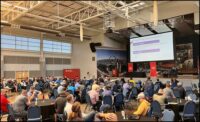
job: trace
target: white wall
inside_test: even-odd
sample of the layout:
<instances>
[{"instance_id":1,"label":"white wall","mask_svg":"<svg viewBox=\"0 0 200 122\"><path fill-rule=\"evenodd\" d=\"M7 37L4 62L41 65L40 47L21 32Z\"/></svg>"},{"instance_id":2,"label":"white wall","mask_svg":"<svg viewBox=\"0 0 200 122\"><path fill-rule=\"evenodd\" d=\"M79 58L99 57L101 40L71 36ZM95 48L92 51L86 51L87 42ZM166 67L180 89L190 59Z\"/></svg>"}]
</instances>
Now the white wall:
<instances>
[{"instance_id":1,"label":"white wall","mask_svg":"<svg viewBox=\"0 0 200 122\"><path fill-rule=\"evenodd\" d=\"M85 75L86 77L87 72L90 72L90 74L94 75L96 78L97 74L97 69L96 58L96 54L91 52L89 44L92 41L86 41L82 42L77 42L73 43L73 48L72 53L73 51L72 60L72 68L76 68L80 69L80 74L82 79ZM92 57L95 57L95 61L92 61Z\"/></svg>"}]
</instances>

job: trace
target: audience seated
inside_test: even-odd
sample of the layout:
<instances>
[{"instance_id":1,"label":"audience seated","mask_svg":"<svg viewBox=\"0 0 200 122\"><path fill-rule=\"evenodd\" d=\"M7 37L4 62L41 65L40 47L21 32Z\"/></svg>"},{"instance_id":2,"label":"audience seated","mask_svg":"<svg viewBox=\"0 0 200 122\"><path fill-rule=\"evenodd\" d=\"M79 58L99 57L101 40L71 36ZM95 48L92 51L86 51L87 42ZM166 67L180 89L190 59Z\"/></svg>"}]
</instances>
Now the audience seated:
<instances>
[{"instance_id":1,"label":"audience seated","mask_svg":"<svg viewBox=\"0 0 200 122\"><path fill-rule=\"evenodd\" d=\"M26 90L22 90L21 94L15 98L15 100L13 104L13 108L14 112L20 116L20 117L25 118L26 118L27 114L27 108L30 104L30 102L27 97L27 91Z\"/></svg>"},{"instance_id":2,"label":"audience seated","mask_svg":"<svg viewBox=\"0 0 200 122\"><path fill-rule=\"evenodd\" d=\"M147 112L148 111L150 107L150 103L145 99L145 95L142 91L141 93L139 93L137 98L139 101L139 105L137 109L133 114L135 115L142 116L146 116Z\"/></svg>"},{"instance_id":3,"label":"audience seated","mask_svg":"<svg viewBox=\"0 0 200 122\"><path fill-rule=\"evenodd\" d=\"M176 89L180 92L180 97L185 100L185 90L182 86L182 82L178 82L175 78L172 82L167 81L165 88L163 90L164 84L158 79L154 84L149 76L146 81L143 82L139 80L138 82L132 81L134 79L127 80L123 79L119 80L119 79L113 81L106 77L106 79L100 78L97 80L90 80L90 83L86 85L86 79L80 80L79 79L73 80L64 77L65 80L54 78L53 76L49 76L44 80L42 77L38 78L33 78L32 81L27 78L21 83L26 90L28 85L32 85L31 86L29 91L23 90L21 94L15 98L13 105L14 112L18 114L23 118L26 118L27 114L27 108L30 104L30 102L36 101L36 98L41 99L49 99L49 94L51 92L53 96L54 96L53 90L58 92L57 98L55 97L52 97L52 99L56 99L54 104L56 112L55 115L62 114L67 116L67 120L70 121L118 121L118 118L116 114L112 113L113 110L125 110L124 106L120 106L120 109L117 109L116 105L113 102L113 106L110 107L112 111L107 112L103 111L103 113L95 112L96 111L100 111L100 107L102 103L102 97L109 95L113 98L120 95L120 99L124 102L119 105L126 105L128 101L133 103L129 109L131 109L131 115L146 116L151 104L148 100L150 92L149 93L149 88L154 88L155 84L160 84L159 91L158 89L156 93L154 90L152 97L154 101L158 101L161 105L162 110L165 110L162 120L171 120L175 116L173 115L169 118L171 119L167 119L168 114L173 112L166 110L164 105L167 99L175 98L172 88ZM76 101L86 102L80 99L83 97L85 99L86 94L88 94L91 100L92 106L95 111L90 111L90 113L86 114L81 112L81 104ZM130 100L130 101L124 98L130 95L130 91L132 91L133 87L137 89L138 93L137 94L137 100L139 101L139 105L135 106L134 101ZM1 94L1 112L8 112L7 107L9 102L5 96L6 92L2 91ZM18 86L17 82L10 80L7 84L8 87L14 88L14 91L17 91L14 85ZM45 83L48 84L53 83L59 85L56 87L45 87ZM71 94L67 92L68 90L73 92ZM137 107L136 111L133 111L135 107ZM100 90L102 90L100 97ZM173 88L172 86L173 82L174 83ZM82 97L82 92L84 93ZM112 108L115 107L115 109Z\"/></svg>"},{"instance_id":4,"label":"audience seated","mask_svg":"<svg viewBox=\"0 0 200 122\"><path fill-rule=\"evenodd\" d=\"M167 81L166 84L166 88L163 89L164 95L165 95L167 99L174 98L175 98L174 93L173 95L173 90L172 90L170 85L170 81Z\"/></svg>"}]
</instances>

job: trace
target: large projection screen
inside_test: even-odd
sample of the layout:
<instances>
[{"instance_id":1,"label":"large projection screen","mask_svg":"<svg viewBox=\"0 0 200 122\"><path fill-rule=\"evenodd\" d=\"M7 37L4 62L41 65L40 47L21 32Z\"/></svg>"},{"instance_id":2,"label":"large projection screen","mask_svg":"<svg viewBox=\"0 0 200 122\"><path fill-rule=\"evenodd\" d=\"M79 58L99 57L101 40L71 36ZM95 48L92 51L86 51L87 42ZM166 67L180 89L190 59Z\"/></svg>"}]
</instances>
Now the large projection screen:
<instances>
[{"instance_id":1,"label":"large projection screen","mask_svg":"<svg viewBox=\"0 0 200 122\"><path fill-rule=\"evenodd\" d=\"M135 38L130 39L130 61L133 62L140 62L157 61L170 60L174 60L174 51L173 38L173 34L172 32L169 32L165 33L153 35L143 37Z\"/></svg>"}]
</instances>

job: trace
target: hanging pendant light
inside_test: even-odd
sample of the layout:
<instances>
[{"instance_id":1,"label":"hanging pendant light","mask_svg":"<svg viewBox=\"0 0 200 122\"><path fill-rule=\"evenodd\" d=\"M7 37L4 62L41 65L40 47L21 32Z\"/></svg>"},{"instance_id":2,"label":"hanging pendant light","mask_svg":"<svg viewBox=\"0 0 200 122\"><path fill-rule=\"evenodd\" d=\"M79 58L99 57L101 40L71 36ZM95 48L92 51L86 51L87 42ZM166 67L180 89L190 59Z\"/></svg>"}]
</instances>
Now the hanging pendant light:
<instances>
[{"instance_id":1,"label":"hanging pendant light","mask_svg":"<svg viewBox=\"0 0 200 122\"><path fill-rule=\"evenodd\" d=\"M83 39L83 26L81 22L80 27L80 40L82 43Z\"/></svg>"},{"instance_id":2,"label":"hanging pendant light","mask_svg":"<svg viewBox=\"0 0 200 122\"><path fill-rule=\"evenodd\" d=\"M157 26L158 24L158 7L157 0L154 0L153 3L153 20L154 26Z\"/></svg>"}]
</instances>

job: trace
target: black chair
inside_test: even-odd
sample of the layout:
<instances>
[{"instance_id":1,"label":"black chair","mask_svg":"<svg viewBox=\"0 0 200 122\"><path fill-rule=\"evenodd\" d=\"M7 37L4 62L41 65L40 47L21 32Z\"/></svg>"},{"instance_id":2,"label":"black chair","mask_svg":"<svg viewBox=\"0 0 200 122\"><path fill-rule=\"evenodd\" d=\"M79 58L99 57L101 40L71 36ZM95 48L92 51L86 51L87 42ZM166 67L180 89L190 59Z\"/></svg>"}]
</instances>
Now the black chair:
<instances>
[{"instance_id":1,"label":"black chair","mask_svg":"<svg viewBox=\"0 0 200 122\"><path fill-rule=\"evenodd\" d=\"M192 87L190 86L186 86L188 87L185 87L186 96L187 96L192 93L193 93Z\"/></svg>"},{"instance_id":2,"label":"black chair","mask_svg":"<svg viewBox=\"0 0 200 122\"><path fill-rule=\"evenodd\" d=\"M109 107L112 107L114 111L116 111L114 106L113 105L112 96L111 95L107 95L103 97L103 104L107 104L111 106Z\"/></svg>"},{"instance_id":3,"label":"black chair","mask_svg":"<svg viewBox=\"0 0 200 122\"><path fill-rule=\"evenodd\" d=\"M92 107L92 105L91 100L89 95L87 93L85 96L86 100L86 104L87 103L85 108L85 112L87 108L90 107L90 111Z\"/></svg>"},{"instance_id":4,"label":"black chair","mask_svg":"<svg viewBox=\"0 0 200 122\"><path fill-rule=\"evenodd\" d=\"M162 117L162 112L160 104L158 101L153 101L151 104L151 113L152 111L151 116L156 118L156 121L158 121L158 119Z\"/></svg>"},{"instance_id":5,"label":"black chair","mask_svg":"<svg viewBox=\"0 0 200 122\"><path fill-rule=\"evenodd\" d=\"M41 112L40 107L36 106L30 106L28 109L27 120L32 122L32 121L36 122L41 121Z\"/></svg>"},{"instance_id":6,"label":"black chair","mask_svg":"<svg viewBox=\"0 0 200 122\"><path fill-rule=\"evenodd\" d=\"M58 96L58 92L57 89L53 89L53 93L55 100Z\"/></svg>"},{"instance_id":7,"label":"black chair","mask_svg":"<svg viewBox=\"0 0 200 122\"><path fill-rule=\"evenodd\" d=\"M14 113L14 111L11 105L9 103L7 106L8 112L7 122L8 121L12 122L13 121L19 121L17 120L22 121L26 119L19 116L21 115Z\"/></svg>"},{"instance_id":8,"label":"black chair","mask_svg":"<svg viewBox=\"0 0 200 122\"><path fill-rule=\"evenodd\" d=\"M187 119L194 119L196 121L195 113L196 111L196 105L193 101L189 101L185 103L183 112L181 112L179 113L182 119L182 121L186 120Z\"/></svg>"},{"instance_id":9,"label":"black chair","mask_svg":"<svg viewBox=\"0 0 200 122\"><path fill-rule=\"evenodd\" d=\"M180 98L180 94L179 90L175 88L176 89L173 89L174 96L177 98Z\"/></svg>"},{"instance_id":10,"label":"black chair","mask_svg":"<svg viewBox=\"0 0 200 122\"><path fill-rule=\"evenodd\" d=\"M160 84L158 83L157 82L154 86L154 93L158 93L158 92L160 88Z\"/></svg>"},{"instance_id":11,"label":"black chair","mask_svg":"<svg viewBox=\"0 0 200 122\"><path fill-rule=\"evenodd\" d=\"M57 121L62 122L64 121L64 114L56 114L56 117Z\"/></svg>"},{"instance_id":12,"label":"black chair","mask_svg":"<svg viewBox=\"0 0 200 122\"><path fill-rule=\"evenodd\" d=\"M87 91L86 87L82 90L81 95L81 103L85 103L86 101L86 97L85 99L86 93L86 89Z\"/></svg>"},{"instance_id":13,"label":"black chair","mask_svg":"<svg viewBox=\"0 0 200 122\"><path fill-rule=\"evenodd\" d=\"M136 99L138 94L137 90L138 89L134 87L131 91L129 95L129 99L128 97L129 100Z\"/></svg>"},{"instance_id":14,"label":"black chair","mask_svg":"<svg viewBox=\"0 0 200 122\"><path fill-rule=\"evenodd\" d=\"M114 105L116 111L118 107L120 107L124 109L124 97L122 93L118 93L115 97L114 95Z\"/></svg>"},{"instance_id":15,"label":"black chair","mask_svg":"<svg viewBox=\"0 0 200 122\"><path fill-rule=\"evenodd\" d=\"M100 89L99 94L100 96L104 96L102 94L104 90L102 89Z\"/></svg>"}]
</instances>

